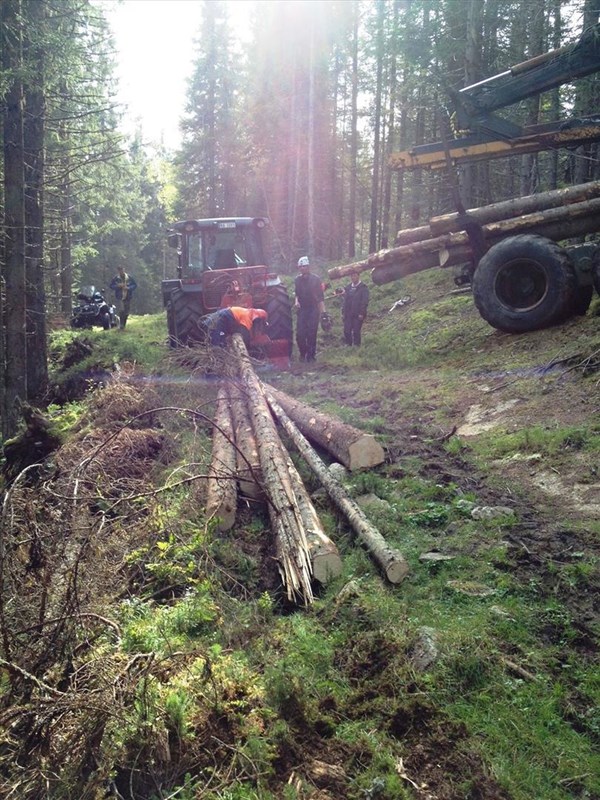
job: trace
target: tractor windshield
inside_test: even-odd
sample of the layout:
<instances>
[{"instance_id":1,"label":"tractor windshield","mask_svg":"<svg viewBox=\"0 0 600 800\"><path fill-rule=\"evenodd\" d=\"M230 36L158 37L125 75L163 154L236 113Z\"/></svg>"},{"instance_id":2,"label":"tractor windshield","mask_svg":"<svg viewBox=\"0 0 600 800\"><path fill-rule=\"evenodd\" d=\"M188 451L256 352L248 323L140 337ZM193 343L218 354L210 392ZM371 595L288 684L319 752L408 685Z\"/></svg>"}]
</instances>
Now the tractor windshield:
<instances>
[{"instance_id":1,"label":"tractor windshield","mask_svg":"<svg viewBox=\"0 0 600 800\"><path fill-rule=\"evenodd\" d=\"M264 263L259 231L252 225L242 227L229 227L220 229L204 230L189 234L187 242L187 267L190 272L201 272L208 270L230 269L240 267L259 265Z\"/></svg>"}]
</instances>

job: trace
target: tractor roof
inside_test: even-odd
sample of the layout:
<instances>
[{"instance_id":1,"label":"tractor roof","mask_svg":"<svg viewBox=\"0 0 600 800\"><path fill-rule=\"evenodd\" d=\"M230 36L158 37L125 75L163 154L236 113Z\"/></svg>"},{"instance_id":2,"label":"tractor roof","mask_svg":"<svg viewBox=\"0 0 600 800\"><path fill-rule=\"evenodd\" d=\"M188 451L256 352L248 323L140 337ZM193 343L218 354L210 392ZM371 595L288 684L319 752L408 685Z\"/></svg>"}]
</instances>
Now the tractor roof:
<instances>
[{"instance_id":1,"label":"tractor roof","mask_svg":"<svg viewBox=\"0 0 600 800\"><path fill-rule=\"evenodd\" d=\"M169 229L177 233L219 229L236 228L255 226L261 228L265 227L268 223L268 219L263 217L230 217L228 218L220 218L198 219L185 220L174 223Z\"/></svg>"}]
</instances>

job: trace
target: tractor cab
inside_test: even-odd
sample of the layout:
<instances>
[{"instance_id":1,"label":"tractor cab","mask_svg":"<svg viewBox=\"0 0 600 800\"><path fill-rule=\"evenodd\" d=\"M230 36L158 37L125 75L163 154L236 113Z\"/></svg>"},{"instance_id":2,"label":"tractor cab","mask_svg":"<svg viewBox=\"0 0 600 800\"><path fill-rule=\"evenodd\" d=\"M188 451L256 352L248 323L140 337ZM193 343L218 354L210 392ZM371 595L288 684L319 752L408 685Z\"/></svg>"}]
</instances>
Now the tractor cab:
<instances>
[{"instance_id":1,"label":"tractor cab","mask_svg":"<svg viewBox=\"0 0 600 800\"><path fill-rule=\"evenodd\" d=\"M273 358L277 349L287 359L291 350L292 331L291 304L287 292L278 275L267 266L265 254L265 235L269 221L261 217L253 218L238 217L217 219L187 220L175 223L168 231L168 245L177 249L178 257L177 278L162 281L163 302L166 308L171 346L192 344L198 338L199 320L202 316L220 308L235 306L262 308L268 312L269 334L261 344Z\"/></svg>"},{"instance_id":2,"label":"tractor cab","mask_svg":"<svg viewBox=\"0 0 600 800\"><path fill-rule=\"evenodd\" d=\"M268 221L263 218L233 218L231 219L189 220L176 223L170 231L168 241L170 246L177 248L179 256L179 277L183 279L196 277L206 271L237 268L249 266L264 265L266 262L263 245L263 237Z\"/></svg>"}]
</instances>

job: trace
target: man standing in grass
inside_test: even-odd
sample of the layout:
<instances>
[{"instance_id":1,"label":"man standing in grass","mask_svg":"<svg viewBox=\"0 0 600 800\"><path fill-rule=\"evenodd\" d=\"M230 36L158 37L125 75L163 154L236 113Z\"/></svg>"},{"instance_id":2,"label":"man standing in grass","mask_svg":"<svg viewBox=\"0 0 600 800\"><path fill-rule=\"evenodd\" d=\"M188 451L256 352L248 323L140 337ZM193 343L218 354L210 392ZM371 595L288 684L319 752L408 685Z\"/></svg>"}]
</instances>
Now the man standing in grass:
<instances>
[{"instance_id":1,"label":"man standing in grass","mask_svg":"<svg viewBox=\"0 0 600 800\"><path fill-rule=\"evenodd\" d=\"M368 287L360 280L360 271L354 270L351 274L351 282L344 290L342 311L344 327L344 340L347 345L361 346L361 329L367 314L367 308L369 301L369 292Z\"/></svg>"},{"instance_id":2,"label":"man standing in grass","mask_svg":"<svg viewBox=\"0 0 600 800\"><path fill-rule=\"evenodd\" d=\"M113 278L110 284L110 288L115 292L120 322L120 328L124 330L129 315L132 296L134 291L137 287L136 281L131 276L127 274L122 266L119 266L117 274Z\"/></svg>"},{"instance_id":3,"label":"man standing in grass","mask_svg":"<svg viewBox=\"0 0 600 800\"><path fill-rule=\"evenodd\" d=\"M295 306L297 310L296 340L298 347L301 361L311 362L315 360L316 354L317 337L319 321L325 310L323 289L321 279L310 270L310 263L308 257L304 256L298 260L298 266L300 273L295 280Z\"/></svg>"}]
</instances>

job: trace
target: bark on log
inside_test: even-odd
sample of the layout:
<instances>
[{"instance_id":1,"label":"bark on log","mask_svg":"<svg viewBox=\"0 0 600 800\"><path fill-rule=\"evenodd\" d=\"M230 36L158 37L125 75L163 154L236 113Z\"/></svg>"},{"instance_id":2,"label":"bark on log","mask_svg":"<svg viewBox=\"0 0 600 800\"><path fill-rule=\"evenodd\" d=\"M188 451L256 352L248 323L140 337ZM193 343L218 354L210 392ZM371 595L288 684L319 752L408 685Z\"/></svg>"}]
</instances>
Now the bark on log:
<instances>
[{"instance_id":1,"label":"bark on log","mask_svg":"<svg viewBox=\"0 0 600 800\"><path fill-rule=\"evenodd\" d=\"M326 490L329 496L340 512L344 515L359 538L369 551L389 581L395 584L403 580L408 572L408 565L401 553L388 545L383 536L367 518L360 507L350 498L342 484L330 473L326 466L301 432L277 401L275 393L271 388L264 386L264 390L273 412Z\"/></svg>"},{"instance_id":2,"label":"bark on log","mask_svg":"<svg viewBox=\"0 0 600 800\"><path fill-rule=\"evenodd\" d=\"M342 570L342 561L336 546L330 538L326 535L314 506L294 464L284 447L283 449L287 462L292 490L295 496L301 516L309 548L314 578L321 583L325 584L340 575Z\"/></svg>"},{"instance_id":3,"label":"bark on log","mask_svg":"<svg viewBox=\"0 0 600 800\"><path fill-rule=\"evenodd\" d=\"M433 236L430 226L430 224L410 229L405 229L398 232L394 244L396 246L406 245L411 243L424 240Z\"/></svg>"},{"instance_id":4,"label":"bark on log","mask_svg":"<svg viewBox=\"0 0 600 800\"><path fill-rule=\"evenodd\" d=\"M247 394L237 385L229 385L228 393L237 453L237 473L239 490L241 495L255 501L264 501L265 497L262 485L262 475L257 445L247 404Z\"/></svg>"},{"instance_id":5,"label":"bark on log","mask_svg":"<svg viewBox=\"0 0 600 800\"><path fill-rule=\"evenodd\" d=\"M536 212L512 219L502 220L484 225L482 229L486 244L490 246L504 238L525 233L543 236L554 241L558 241L595 232L600 231L600 197L588 201ZM449 234L421 243L421 247L414 245L381 252L375 255L382 259L390 259L380 266L377 265L374 256L369 257L376 265L371 273L372 282L379 286L436 265L432 263L437 256L439 261L438 265L446 267L467 262L470 258L470 251L467 234L460 232L455 234ZM430 252L432 244L440 249L436 253Z\"/></svg>"},{"instance_id":6,"label":"bark on log","mask_svg":"<svg viewBox=\"0 0 600 800\"><path fill-rule=\"evenodd\" d=\"M361 261L342 266L331 268L328 272L328 277L331 279L337 279L350 276L351 273L355 271L362 272L371 268L371 266L366 259Z\"/></svg>"},{"instance_id":7,"label":"bark on log","mask_svg":"<svg viewBox=\"0 0 600 800\"><path fill-rule=\"evenodd\" d=\"M468 212L482 224L484 239L490 246L504 236L522 233L534 233L557 241L599 231L598 211L600 207L600 181L539 194L474 209ZM375 284L380 285L438 265L435 254L446 253L444 267L469 261L459 249L453 255L453 249L469 247L469 237L456 222L458 215L454 214L431 219L428 232L426 226L398 233L399 237L405 232L410 243L379 251L356 265L338 266L327 273L333 279L348 276L356 266L362 271L373 268L372 277ZM421 240L412 241L419 231L424 232ZM387 269L375 273L384 265Z\"/></svg>"},{"instance_id":8,"label":"bark on log","mask_svg":"<svg viewBox=\"0 0 600 800\"><path fill-rule=\"evenodd\" d=\"M600 196L600 181L592 182L508 200L478 208L470 209L466 212L482 224L513 218L536 211L546 210L593 199ZM447 233L463 230L458 213L450 213L430 218L429 222L430 236L437 236ZM397 237L410 232L400 231ZM402 243L397 240L396 244Z\"/></svg>"},{"instance_id":9,"label":"bark on log","mask_svg":"<svg viewBox=\"0 0 600 800\"><path fill-rule=\"evenodd\" d=\"M235 333L231 338L231 349L237 357L242 384L249 398L250 412L264 480L264 487L269 500L269 514L275 536L278 565L290 601L300 601L307 605L314 599L310 580L314 574L312 556L320 557L319 574L329 572L322 560L325 535L315 534L314 530L306 528L296 491L302 482L290 459L281 441L258 379L252 367L246 348L240 335ZM329 540L330 553L337 553L334 543ZM335 572L334 558L330 572ZM307 493L306 500L310 504Z\"/></svg>"},{"instance_id":10,"label":"bark on log","mask_svg":"<svg viewBox=\"0 0 600 800\"><path fill-rule=\"evenodd\" d=\"M385 461L385 453L382 446L373 436L298 401L286 394L269 386L269 391L306 437L327 451L351 471L376 466Z\"/></svg>"},{"instance_id":11,"label":"bark on log","mask_svg":"<svg viewBox=\"0 0 600 800\"><path fill-rule=\"evenodd\" d=\"M418 259L413 259L383 264L372 269L371 274L371 280L376 285L380 285L388 283L418 272L441 266L439 265L439 252L427 254Z\"/></svg>"},{"instance_id":12,"label":"bark on log","mask_svg":"<svg viewBox=\"0 0 600 800\"><path fill-rule=\"evenodd\" d=\"M231 529L235 523L237 499L236 474L236 454L232 422L225 388L221 387L218 392L214 420L215 426L213 430L212 445L212 456L207 487L206 515L210 518L217 517L217 530L226 531Z\"/></svg>"}]
</instances>

